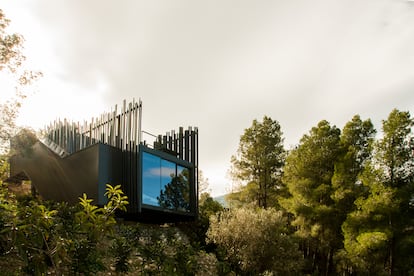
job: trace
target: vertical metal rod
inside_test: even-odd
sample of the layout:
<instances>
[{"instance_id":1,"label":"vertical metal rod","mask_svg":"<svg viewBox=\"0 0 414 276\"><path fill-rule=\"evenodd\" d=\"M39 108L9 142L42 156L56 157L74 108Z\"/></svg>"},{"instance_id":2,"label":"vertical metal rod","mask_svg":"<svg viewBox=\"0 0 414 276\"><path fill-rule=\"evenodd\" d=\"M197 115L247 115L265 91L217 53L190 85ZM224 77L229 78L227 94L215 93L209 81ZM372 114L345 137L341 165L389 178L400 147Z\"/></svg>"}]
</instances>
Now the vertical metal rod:
<instances>
[{"instance_id":1,"label":"vertical metal rod","mask_svg":"<svg viewBox=\"0 0 414 276\"><path fill-rule=\"evenodd\" d=\"M183 145L184 140L183 127L180 127L179 130L179 140L178 138L179 144L179 148L178 150L179 154L179 158L182 159L183 157L184 147L184 143Z\"/></svg>"},{"instance_id":2,"label":"vertical metal rod","mask_svg":"<svg viewBox=\"0 0 414 276\"><path fill-rule=\"evenodd\" d=\"M97 143L102 143L117 147L123 150L127 150L129 144L137 146L142 143L142 101L140 98L137 102L134 98L128 105L125 99L119 111L117 105L109 112L105 112L96 117L92 117L89 122L85 120L82 123L70 121L65 118L56 120L49 124L45 129L50 140L63 149L68 153L73 153ZM180 142L174 131L167 135L165 144L162 138L159 143L169 149L179 152L179 146L184 147L184 141ZM184 138L183 131L181 137Z\"/></svg>"},{"instance_id":3,"label":"vertical metal rod","mask_svg":"<svg viewBox=\"0 0 414 276\"><path fill-rule=\"evenodd\" d=\"M185 149L184 148L185 155L185 160L190 162L189 153L190 148L189 145L189 132L187 129L185 132L184 138L185 136L185 147L184 145Z\"/></svg>"},{"instance_id":4,"label":"vertical metal rod","mask_svg":"<svg viewBox=\"0 0 414 276\"><path fill-rule=\"evenodd\" d=\"M142 102L140 98L139 100L139 105L138 110L139 108L138 121L139 119L138 126L138 139L137 143L138 145L141 144L142 140Z\"/></svg>"}]
</instances>

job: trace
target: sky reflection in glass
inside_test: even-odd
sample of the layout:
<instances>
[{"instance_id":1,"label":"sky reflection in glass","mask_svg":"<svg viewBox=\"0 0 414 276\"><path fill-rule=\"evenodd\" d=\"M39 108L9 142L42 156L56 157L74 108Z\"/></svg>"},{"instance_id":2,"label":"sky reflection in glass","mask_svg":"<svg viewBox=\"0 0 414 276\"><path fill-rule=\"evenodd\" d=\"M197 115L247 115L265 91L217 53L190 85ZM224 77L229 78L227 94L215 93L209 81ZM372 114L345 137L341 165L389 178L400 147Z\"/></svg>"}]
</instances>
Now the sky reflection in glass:
<instances>
[{"instance_id":1,"label":"sky reflection in glass","mask_svg":"<svg viewBox=\"0 0 414 276\"><path fill-rule=\"evenodd\" d=\"M148 205L165 208L166 209L189 212L190 210L190 170L173 162L161 158L155 155L143 151L142 160L142 203Z\"/></svg>"},{"instance_id":2,"label":"sky reflection in glass","mask_svg":"<svg viewBox=\"0 0 414 276\"><path fill-rule=\"evenodd\" d=\"M160 171L161 165L161 158L151 154L144 152L142 159L142 178L143 176L142 184L143 204L159 206L157 199L158 194L159 196L160 191L161 175Z\"/></svg>"}]
</instances>

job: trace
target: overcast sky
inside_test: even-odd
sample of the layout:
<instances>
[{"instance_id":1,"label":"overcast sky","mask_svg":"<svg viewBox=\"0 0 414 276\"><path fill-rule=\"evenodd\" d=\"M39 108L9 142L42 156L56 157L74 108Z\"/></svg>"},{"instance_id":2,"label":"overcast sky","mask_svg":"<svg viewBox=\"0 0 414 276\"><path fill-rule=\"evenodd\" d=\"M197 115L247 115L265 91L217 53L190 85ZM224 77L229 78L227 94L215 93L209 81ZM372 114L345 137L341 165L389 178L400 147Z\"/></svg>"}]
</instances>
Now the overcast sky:
<instances>
[{"instance_id":1,"label":"overcast sky","mask_svg":"<svg viewBox=\"0 0 414 276\"><path fill-rule=\"evenodd\" d=\"M253 121L267 115L281 124L287 150L297 144L302 136L323 119L340 128L357 113L364 119L370 118L378 129L394 107L414 114L414 2L405 0L335 0L211 1L177 0L153 1L90 1L73 0L13 1L1 0L1 7L12 22L12 28L26 37L25 52L32 67L43 72L44 76L36 86L37 93L28 98L19 123L39 128L58 116L76 120L88 119L126 100L142 98L143 102L143 129L157 135L182 126L198 126L200 133L200 167L209 180L213 195L223 194L232 187L226 173L230 166L230 156L236 153L240 135Z\"/></svg>"}]
</instances>

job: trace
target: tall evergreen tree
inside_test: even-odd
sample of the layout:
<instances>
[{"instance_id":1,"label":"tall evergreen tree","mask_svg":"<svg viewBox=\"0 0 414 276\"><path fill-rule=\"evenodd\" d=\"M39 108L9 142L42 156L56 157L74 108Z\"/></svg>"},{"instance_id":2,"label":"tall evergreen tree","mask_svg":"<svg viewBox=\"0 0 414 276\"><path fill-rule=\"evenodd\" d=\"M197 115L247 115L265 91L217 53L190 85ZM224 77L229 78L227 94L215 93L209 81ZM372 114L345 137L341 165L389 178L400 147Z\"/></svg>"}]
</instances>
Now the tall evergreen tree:
<instances>
[{"instance_id":1,"label":"tall evergreen tree","mask_svg":"<svg viewBox=\"0 0 414 276\"><path fill-rule=\"evenodd\" d=\"M333 266L332 259L334 251L340 243L337 239L339 230L337 218L335 214L334 201L331 197L333 191L331 180L334 173L334 166L340 152L339 148L340 140L340 130L334 126L331 126L328 121L322 120L317 126L312 128L309 134L303 136L298 147L291 151L286 161L284 178L283 179L286 184L291 195L290 197L282 201L282 205L295 217L293 224L297 229L297 233L303 240L302 248L309 272L315 272L323 275L333 271Z\"/></svg>"},{"instance_id":2,"label":"tall evergreen tree","mask_svg":"<svg viewBox=\"0 0 414 276\"><path fill-rule=\"evenodd\" d=\"M236 155L231 157L232 169L231 173L234 178L242 182L241 193L248 193L250 199L256 201L258 206L266 208L277 204L277 196L283 189L281 179L285 156L281 127L277 121L271 119L270 117L264 116L262 123L254 119L252 126L246 129L240 139L239 147Z\"/></svg>"},{"instance_id":3,"label":"tall evergreen tree","mask_svg":"<svg viewBox=\"0 0 414 276\"><path fill-rule=\"evenodd\" d=\"M332 183L334 190L332 196L337 206L338 215L342 217L342 221L345 220L347 214L355 208L354 202L361 194L364 190L361 184L359 177L365 166L372 156L372 147L374 140L374 136L376 132L370 120L362 121L359 115L355 115L344 127L340 139L340 150L341 150L339 158L335 164L335 172L332 179Z\"/></svg>"},{"instance_id":4,"label":"tall evergreen tree","mask_svg":"<svg viewBox=\"0 0 414 276\"><path fill-rule=\"evenodd\" d=\"M390 114L387 120L383 121L383 137L375 145L375 154L373 162L366 167L361 178L363 184L368 190L367 196L362 196L355 201L357 209L349 215L343 226L345 250L349 261L354 270L366 273L397 275L407 275L414 272L414 238L414 208L413 204L414 200L414 141L412 131L414 123L408 112L402 112L394 109Z\"/></svg>"},{"instance_id":5,"label":"tall evergreen tree","mask_svg":"<svg viewBox=\"0 0 414 276\"><path fill-rule=\"evenodd\" d=\"M388 219L388 224L393 232L394 232L389 245L389 270L390 274L402 272L409 262L413 268L414 262L413 254L414 252L413 228L414 222L414 208L413 204L414 198L414 137L412 131L414 125L414 121L411 117L409 112L402 112L394 109L390 114L387 120L383 121L383 128L384 136L378 145L378 155L379 163L384 172L384 184L395 191L394 200L398 205L397 212L391 214ZM404 252L401 247L407 247L408 252ZM409 253L410 258L408 260L405 253Z\"/></svg>"}]
</instances>

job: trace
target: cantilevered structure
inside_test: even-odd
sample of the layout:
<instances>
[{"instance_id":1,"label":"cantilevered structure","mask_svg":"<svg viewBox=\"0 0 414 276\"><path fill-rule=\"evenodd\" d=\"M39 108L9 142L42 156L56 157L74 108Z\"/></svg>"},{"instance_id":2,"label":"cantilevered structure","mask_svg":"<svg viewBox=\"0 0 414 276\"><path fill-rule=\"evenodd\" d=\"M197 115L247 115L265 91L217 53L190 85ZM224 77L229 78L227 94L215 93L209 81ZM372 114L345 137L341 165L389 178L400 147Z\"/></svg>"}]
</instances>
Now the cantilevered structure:
<instances>
[{"instance_id":1,"label":"cantilevered structure","mask_svg":"<svg viewBox=\"0 0 414 276\"><path fill-rule=\"evenodd\" d=\"M107 183L114 185L120 184L129 201L125 218L161 222L191 220L196 217L198 204L198 129L189 127L186 131L181 127L176 131L157 136L152 146L142 140L141 120L142 116L142 103L134 101L126 105L125 100L120 111L116 105L114 110L82 124L62 120L56 121L46 128L44 137L35 140L23 131L12 140L11 147L15 153L10 159L10 181L30 180L37 193L44 199L68 202L74 204L84 192L99 205L104 205L107 199L104 194Z\"/></svg>"}]
</instances>

